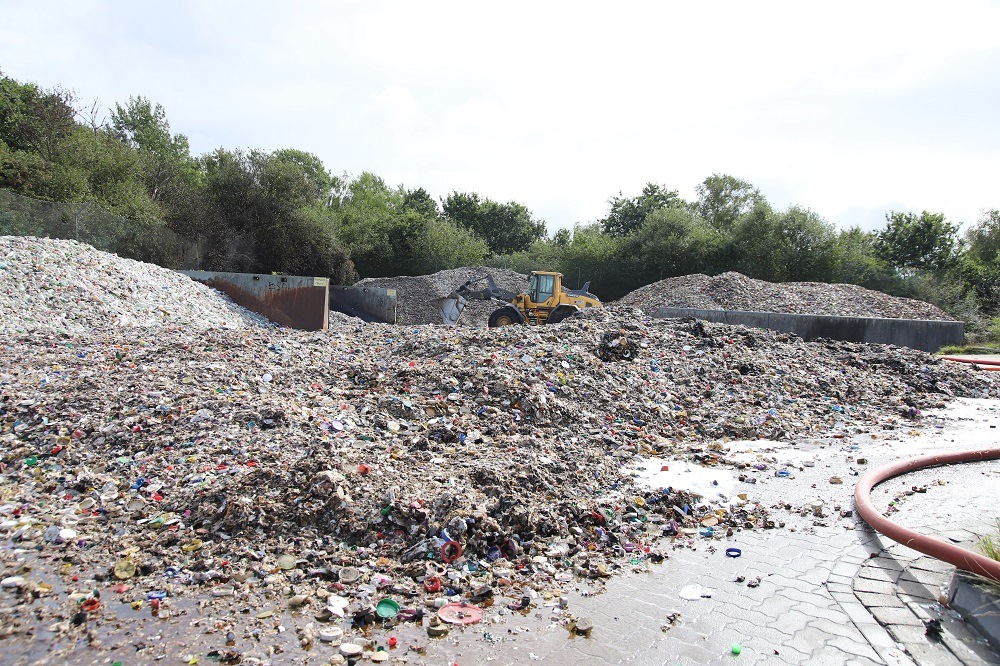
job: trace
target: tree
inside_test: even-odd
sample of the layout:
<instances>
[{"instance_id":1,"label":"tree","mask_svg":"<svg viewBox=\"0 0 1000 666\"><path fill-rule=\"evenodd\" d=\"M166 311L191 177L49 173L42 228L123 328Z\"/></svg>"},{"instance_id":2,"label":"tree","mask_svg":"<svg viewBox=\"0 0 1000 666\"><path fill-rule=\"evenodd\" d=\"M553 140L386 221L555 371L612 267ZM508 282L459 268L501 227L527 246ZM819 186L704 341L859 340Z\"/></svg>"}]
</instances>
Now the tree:
<instances>
[{"instance_id":1,"label":"tree","mask_svg":"<svg viewBox=\"0 0 1000 666\"><path fill-rule=\"evenodd\" d=\"M1000 313L1000 210L992 209L983 212L977 223L966 232L967 249L961 261L961 274L965 290L975 294L985 312L993 317Z\"/></svg>"},{"instance_id":2,"label":"tree","mask_svg":"<svg viewBox=\"0 0 1000 666\"><path fill-rule=\"evenodd\" d=\"M322 203L329 203L334 191L334 179L325 167L319 157L311 153L291 148L277 150L272 154L272 158L280 162L295 166L305 179L311 190L309 198Z\"/></svg>"},{"instance_id":3,"label":"tree","mask_svg":"<svg viewBox=\"0 0 1000 666\"><path fill-rule=\"evenodd\" d=\"M560 228L553 235L551 243L559 248L565 249L571 241L572 235L568 228Z\"/></svg>"},{"instance_id":4,"label":"tree","mask_svg":"<svg viewBox=\"0 0 1000 666\"><path fill-rule=\"evenodd\" d=\"M778 223L777 217L769 204L763 201L757 201L749 212L741 215L734 221L727 239L727 248L725 252L729 268L754 278L771 281L781 281L784 276L785 267L776 243Z\"/></svg>"},{"instance_id":5,"label":"tree","mask_svg":"<svg viewBox=\"0 0 1000 666\"><path fill-rule=\"evenodd\" d=\"M403 190L402 207L403 209L415 211L427 219L435 219L440 217L440 210L437 202L429 195L423 187L409 190Z\"/></svg>"},{"instance_id":6,"label":"tree","mask_svg":"<svg viewBox=\"0 0 1000 666\"><path fill-rule=\"evenodd\" d=\"M475 193L463 193L453 192L444 201L442 206L445 217L460 226L472 231L485 241L493 253L500 254L527 250L533 242L545 237L545 223L532 217L530 210L521 204L514 202L503 204L484 198Z\"/></svg>"},{"instance_id":7,"label":"tree","mask_svg":"<svg viewBox=\"0 0 1000 666\"><path fill-rule=\"evenodd\" d=\"M788 281L829 281L833 276L836 259L835 249L836 235L834 227L809 209L797 206L792 206L775 220L773 244L774 251L780 256L780 264L784 269L781 273L781 279Z\"/></svg>"},{"instance_id":8,"label":"tree","mask_svg":"<svg viewBox=\"0 0 1000 666\"><path fill-rule=\"evenodd\" d=\"M862 230L859 226L839 231L834 243L835 267L832 281L854 284L889 293L898 286L899 278L889 263L877 255L874 248L876 233Z\"/></svg>"},{"instance_id":9,"label":"tree","mask_svg":"<svg viewBox=\"0 0 1000 666\"><path fill-rule=\"evenodd\" d=\"M978 222L968 230L966 234L967 247L966 254L978 261L987 264L996 262L1000 254L1000 209L984 210Z\"/></svg>"},{"instance_id":10,"label":"tree","mask_svg":"<svg viewBox=\"0 0 1000 666\"><path fill-rule=\"evenodd\" d=\"M341 283L354 278L354 268L334 234L334 213L318 198L314 172L307 165L289 157L287 150L268 153L261 151L233 152L220 149L202 159L213 225L202 230L209 238L210 255L207 262L216 270L233 270L249 272L273 272L328 276Z\"/></svg>"},{"instance_id":11,"label":"tree","mask_svg":"<svg viewBox=\"0 0 1000 666\"><path fill-rule=\"evenodd\" d=\"M111 130L118 139L135 150L141 157L141 165L151 198L156 202L165 198L165 190L172 181L180 179L190 182L196 175L196 162L191 158L188 140L184 134L171 134L164 108L159 104L153 105L146 97L131 97L126 107L116 104L110 120Z\"/></svg>"},{"instance_id":12,"label":"tree","mask_svg":"<svg viewBox=\"0 0 1000 666\"><path fill-rule=\"evenodd\" d=\"M686 274L711 272L718 259L718 252L722 243L722 236L702 218L687 208L667 207L652 212L631 239L626 241L627 253L639 258L648 282Z\"/></svg>"},{"instance_id":13,"label":"tree","mask_svg":"<svg viewBox=\"0 0 1000 666\"><path fill-rule=\"evenodd\" d=\"M401 239L407 235L406 227L414 225L416 218L401 218L402 198L398 190L389 187L383 179L369 172L364 172L356 178L349 181L332 201L331 208L333 213L335 236L347 246L360 274L364 277L400 275L412 269L406 266L405 259L397 255ZM393 243L389 242L391 233L394 237Z\"/></svg>"},{"instance_id":14,"label":"tree","mask_svg":"<svg viewBox=\"0 0 1000 666\"><path fill-rule=\"evenodd\" d=\"M933 269L937 270L950 268L956 265L959 254L958 226L945 221L945 215L940 213L934 214L924 211L920 215L890 211L886 216L887 226L876 235L874 246L877 255L899 268Z\"/></svg>"},{"instance_id":15,"label":"tree","mask_svg":"<svg viewBox=\"0 0 1000 666\"><path fill-rule=\"evenodd\" d=\"M559 269L569 283L580 286L587 281L592 281L592 291L605 301L615 300L642 285L642 277L639 268L638 259L626 255L624 238L603 234L598 223L585 225L575 225L571 241L564 251Z\"/></svg>"},{"instance_id":16,"label":"tree","mask_svg":"<svg viewBox=\"0 0 1000 666\"><path fill-rule=\"evenodd\" d=\"M46 91L31 83L22 84L0 73L0 187L6 187L25 195L58 201L83 201L87 195L86 175L64 164L66 148L76 129L72 93L59 89Z\"/></svg>"},{"instance_id":17,"label":"tree","mask_svg":"<svg viewBox=\"0 0 1000 666\"><path fill-rule=\"evenodd\" d=\"M33 84L23 84L4 76L0 73L0 137L13 151L22 150L39 154L47 161L55 161L63 144L76 127L72 93L59 88L46 91Z\"/></svg>"},{"instance_id":18,"label":"tree","mask_svg":"<svg viewBox=\"0 0 1000 666\"><path fill-rule=\"evenodd\" d=\"M447 220L436 217L425 218L424 234L416 248L415 272L427 274L441 270L483 264L490 251L484 241L469 230L460 227Z\"/></svg>"},{"instance_id":19,"label":"tree","mask_svg":"<svg viewBox=\"0 0 1000 666\"><path fill-rule=\"evenodd\" d=\"M638 230L642 224L651 213L664 208L682 206L684 202L679 198L677 190L668 190L663 186L652 183L647 183L638 197L627 198L622 196L613 197L609 200L610 208L608 216L599 221L603 232L615 236L625 236Z\"/></svg>"},{"instance_id":20,"label":"tree","mask_svg":"<svg viewBox=\"0 0 1000 666\"><path fill-rule=\"evenodd\" d=\"M760 192L749 183L732 176L723 174L712 174L696 187L698 198L695 204L696 212L718 230L725 231L732 229L738 219L742 216L750 213L757 204L766 201Z\"/></svg>"}]
</instances>

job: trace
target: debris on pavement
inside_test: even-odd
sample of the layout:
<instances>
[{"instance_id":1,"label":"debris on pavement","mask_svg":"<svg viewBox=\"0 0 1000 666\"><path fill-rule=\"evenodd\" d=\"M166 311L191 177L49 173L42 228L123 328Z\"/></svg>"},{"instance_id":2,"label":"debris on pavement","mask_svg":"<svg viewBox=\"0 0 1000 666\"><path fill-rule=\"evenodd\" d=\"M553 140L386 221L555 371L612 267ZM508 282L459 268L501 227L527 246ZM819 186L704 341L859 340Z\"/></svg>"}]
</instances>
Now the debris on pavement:
<instances>
[{"instance_id":1,"label":"debris on pavement","mask_svg":"<svg viewBox=\"0 0 1000 666\"><path fill-rule=\"evenodd\" d=\"M636 464L661 457L695 466L770 473L768 465L722 443L834 435L851 426L906 426L924 409L958 396L996 397L992 376L909 349L827 341L807 343L792 335L695 321L654 320L599 311L550 327L457 328L432 325L393 326L338 319L323 333L274 328L188 278L66 241L0 238L0 311L0 536L8 547L0 551L0 625L7 636L29 636L37 626L51 627L52 640L96 642L117 623L219 617L217 653L233 660L287 630L301 649L333 646L347 659L378 653L379 629L414 630L405 640L436 640L469 624L493 625L511 614L537 612L570 623L565 590L581 581L596 588L614 574L664 560L670 549L723 541L741 530L780 528L771 511L740 491L707 493L637 482ZM161 646L143 644L150 659Z\"/></svg>"}]
</instances>

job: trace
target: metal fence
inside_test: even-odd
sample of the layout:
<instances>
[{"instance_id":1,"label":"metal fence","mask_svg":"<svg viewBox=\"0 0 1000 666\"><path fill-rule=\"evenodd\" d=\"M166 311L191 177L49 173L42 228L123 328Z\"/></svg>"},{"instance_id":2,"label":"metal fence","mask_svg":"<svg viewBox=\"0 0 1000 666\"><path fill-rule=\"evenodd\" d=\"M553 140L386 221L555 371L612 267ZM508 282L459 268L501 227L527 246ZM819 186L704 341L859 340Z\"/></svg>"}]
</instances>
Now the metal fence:
<instances>
[{"instance_id":1,"label":"metal fence","mask_svg":"<svg viewBox=\"0 0 1000 666\"><path fill-rule=\"evenodd\" d=\"M86 243L100 250L174 269L199 270L203 268L204 244L198 239L188 239L160 226L147 224L124 218L107 211L94 202L78 203L61 203L39 200L17 194L0 188L0 235L32 236L59 239L71 239Z\"/></svg>"}]
</instances>

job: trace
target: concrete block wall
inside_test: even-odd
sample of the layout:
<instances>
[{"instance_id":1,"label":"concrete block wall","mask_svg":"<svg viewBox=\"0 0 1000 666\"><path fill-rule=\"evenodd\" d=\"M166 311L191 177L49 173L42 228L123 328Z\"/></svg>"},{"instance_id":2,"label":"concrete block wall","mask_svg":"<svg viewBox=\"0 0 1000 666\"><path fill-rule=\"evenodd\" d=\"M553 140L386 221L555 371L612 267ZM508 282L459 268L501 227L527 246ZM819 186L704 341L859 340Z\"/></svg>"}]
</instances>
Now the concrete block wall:
<instances>
[{"instance_id":1,"label":"concrete block wall","mask_svg":"<svg viewBox=\"0 0 1000 666\"><path fill-rule=\"evenodd\" d=\"M329 279L324 277L312 277L194 271L179 271L195 280L201 282L226 294L236 303L267 318L272 321L287 327L305 330L327 330L329 321Z\"/></svg>"},{"instance_id":2,"label":"concrete block wall","mask_svg":"<svg viewBox=\"0 0 1000 666\"><path fill-rule=\"evenodd\" d=\"M857 342L888 344L935 352L945 345L958 345L964 342L964 322L954 321L916 320L884 318L849 317L779 313L685 308L661 308L651 315L656 318L676 318L691 317L713 322L762 328L799 335L806 340L821 338Z\"/></svg>"}]
</instances>

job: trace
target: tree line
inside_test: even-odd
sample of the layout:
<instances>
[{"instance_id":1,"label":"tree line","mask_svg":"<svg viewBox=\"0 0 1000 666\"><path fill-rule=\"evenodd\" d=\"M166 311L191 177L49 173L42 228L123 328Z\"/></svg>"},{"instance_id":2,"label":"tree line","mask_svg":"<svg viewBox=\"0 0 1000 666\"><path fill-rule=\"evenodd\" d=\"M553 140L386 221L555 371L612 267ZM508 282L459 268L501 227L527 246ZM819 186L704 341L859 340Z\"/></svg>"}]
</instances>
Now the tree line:
<instances>
[{"instance_id":1,"label":"tree line","mask_svg":"<svg viewBox=\"0 0 1000 666\"><path fill-rule=\"evenodd\" d=\"M679 275L733 271L769 281L844 282L932 302L984 331L1000 311L1000 210L987 210L963 232L942 213L888 211L882 230L840 229L803 205L776 210L753 184L727 174L711 174L697 186L695 200L687 201L665 185L649 182L636 194L610 196L606 216L547 234L546 224L521 203L494 201L478 193L454 191L437 201L424 188L390 184L375 174L334 174L313 154L296 148L273 151L220 149L198 156L192 156L187 136L172 131L163 107L139 95L113 107L106 119L96 103L86 108L71 91L19 82L0 73L0 187L23 195L58 202L93 202L132 221L142 233L165 229L189 238L206 239L203 269L330 276L336 284L350 284L360 277L423 274L454 267L484 264L518 270L560 270L575 287L588 279L602 299L611 300L650 282Z\"/></svg>"}]
</instances>

